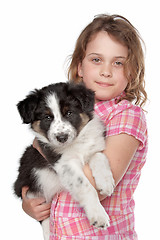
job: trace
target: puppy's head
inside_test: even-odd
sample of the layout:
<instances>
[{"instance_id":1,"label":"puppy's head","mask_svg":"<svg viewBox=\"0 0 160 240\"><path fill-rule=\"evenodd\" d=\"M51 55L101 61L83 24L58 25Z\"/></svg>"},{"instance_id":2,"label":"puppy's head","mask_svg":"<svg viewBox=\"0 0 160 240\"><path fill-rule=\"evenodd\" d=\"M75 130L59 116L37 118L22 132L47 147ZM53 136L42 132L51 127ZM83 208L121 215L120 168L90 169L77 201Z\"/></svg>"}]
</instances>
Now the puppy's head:
<instances>
[{"instance_id":1,"label":"puppy's head","mask_svg":"<svg viewBox=\"0 0 160 240\"><path fill-rule=\"evenodd\" d=\"M39 90L36 90L30 93L25 99L21 101L17 104L18 110L22 119L23 119L23 123L30 124L34 132L38 139L51 145L55 147L63 147L71 143L79 133L89 120L91 120L94 108L94 93L81 84L60 83L50 85Z\"/></svg>"}]
</instances>

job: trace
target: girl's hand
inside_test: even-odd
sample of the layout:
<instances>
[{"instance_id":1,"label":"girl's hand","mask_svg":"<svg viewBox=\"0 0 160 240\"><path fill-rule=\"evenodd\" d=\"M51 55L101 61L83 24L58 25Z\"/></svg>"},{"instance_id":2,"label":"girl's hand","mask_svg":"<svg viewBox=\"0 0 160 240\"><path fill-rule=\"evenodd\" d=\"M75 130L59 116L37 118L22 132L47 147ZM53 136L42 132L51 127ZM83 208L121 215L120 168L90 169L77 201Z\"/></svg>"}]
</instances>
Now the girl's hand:
<instances>
[{"instance_id":1,"label":"girl's hand","mask_svg":"<svg viewBox=\"0 0 160 240\"><path fill-rule=\"evenodd\" d=\"M27 214L38 221L41 221L49 217L50 215L50 213L51 203L46 203L45 199L43 198L35 198L31 199L27 198L27 192L29 188L26 186L22 188L22 207L26 214Z\"/></svg>"}]
</instances>

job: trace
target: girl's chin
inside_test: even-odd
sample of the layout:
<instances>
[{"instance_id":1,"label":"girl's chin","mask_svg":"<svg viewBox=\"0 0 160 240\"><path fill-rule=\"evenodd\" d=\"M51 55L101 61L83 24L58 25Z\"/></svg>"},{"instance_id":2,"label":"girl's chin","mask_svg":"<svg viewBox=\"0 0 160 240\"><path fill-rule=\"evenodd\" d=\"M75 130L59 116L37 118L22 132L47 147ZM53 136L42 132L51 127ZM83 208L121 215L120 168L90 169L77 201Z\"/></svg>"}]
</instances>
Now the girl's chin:
<instances>
[{"instance_id":1,"label":"girl's chin","mask_svg":"<svg viewBox=\"0 0 160 240\"><path fill-rule=\"evenodd\" d=\"M107 101L112 99L112 96L111 96L107 94L102 95L102 94L99 95L95 93L95 102L103 101Z\"/></svg>"}]
</instances>

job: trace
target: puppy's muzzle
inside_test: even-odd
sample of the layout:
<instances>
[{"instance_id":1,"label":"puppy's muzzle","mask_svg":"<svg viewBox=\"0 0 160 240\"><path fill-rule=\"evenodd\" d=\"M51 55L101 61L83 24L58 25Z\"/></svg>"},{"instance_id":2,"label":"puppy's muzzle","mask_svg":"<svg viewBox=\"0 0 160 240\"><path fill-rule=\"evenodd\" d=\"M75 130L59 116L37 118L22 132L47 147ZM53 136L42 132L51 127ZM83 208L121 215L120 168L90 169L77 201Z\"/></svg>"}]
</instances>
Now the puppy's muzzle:
<instances>
[{"instance_id":1,"label":"puppy's muzzle","mask_svg":"<svg viewBox=\"0 0 160 240\"><path fill-rule=\"evenodd\" d=\"M57 141L59 141L61 143L65 143L68 139L68 134L61 133L56 136Z\"/></svg>"}]
</instances>

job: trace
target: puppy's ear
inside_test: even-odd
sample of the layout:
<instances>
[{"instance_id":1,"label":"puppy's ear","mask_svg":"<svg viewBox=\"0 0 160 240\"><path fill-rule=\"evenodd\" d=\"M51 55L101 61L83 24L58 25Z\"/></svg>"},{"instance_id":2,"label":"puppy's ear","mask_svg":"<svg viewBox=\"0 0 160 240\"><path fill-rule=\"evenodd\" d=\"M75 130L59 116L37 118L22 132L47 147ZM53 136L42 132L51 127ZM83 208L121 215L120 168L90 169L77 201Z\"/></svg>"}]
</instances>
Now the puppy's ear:
<instances>
[{"instance_id":1,"label":"puppy's ear","mask_svg":"<svg viewBox=\"0 0 160 240\"><path fill-rule=\"evenodd\" d=\"M17 106L19 113L23 121L23 123L27 123L25 124L32 123L34 120L35 110L36 110L38 102L38 90L34 90L36 91L31 92L31 94L30 94L23 100L18 103Z\"/></svg>"},{"instance_id":2,"label":"puppy's ear","mask_svg":"<svg viewBox=\"0 0 160 240\"><path fill-rule=\"evenodd\" d=\"M77 86L77 83L74 87L73 93L76 99L78 99L81 105L83 111L87 112L91 112L94 111L95 95L93 91L89 89L86 88L84 84L78 84Z\"/></svg>"}]
</instances>

